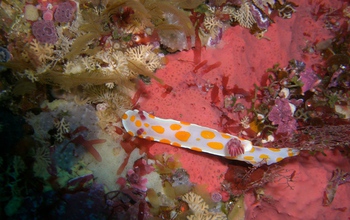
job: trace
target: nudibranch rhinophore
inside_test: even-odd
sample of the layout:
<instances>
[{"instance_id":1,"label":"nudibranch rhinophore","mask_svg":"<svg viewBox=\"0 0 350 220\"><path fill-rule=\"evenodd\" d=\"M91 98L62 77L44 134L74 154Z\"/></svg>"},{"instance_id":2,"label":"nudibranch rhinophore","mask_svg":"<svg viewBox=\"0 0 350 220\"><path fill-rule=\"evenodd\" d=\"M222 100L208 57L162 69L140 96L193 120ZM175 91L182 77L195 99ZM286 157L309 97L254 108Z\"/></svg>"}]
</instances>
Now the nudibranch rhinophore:
<instances>
[{"instance_id":1,"label":"nudibranch rhinophore","mask_svg":"<svg viewBox=\"0 0 350 220\"><path fill-rule=\"evenodd\" d=\"M122 122L125 129L131 136L137 136L146 139L172 145L172 146L181 147L201 152L204 152L224 157L229 159L240 160L254 165L269 164L267 165L278 162L287 157L295 156L299 154L299 150L290 148L266 148L252 145L251 141L243 139L233 135L217 131L217 130L182 121L178 121L171 119L162 119L143 111L135 110L127 110L122 118Z\"/></svg>"}]
</instances>

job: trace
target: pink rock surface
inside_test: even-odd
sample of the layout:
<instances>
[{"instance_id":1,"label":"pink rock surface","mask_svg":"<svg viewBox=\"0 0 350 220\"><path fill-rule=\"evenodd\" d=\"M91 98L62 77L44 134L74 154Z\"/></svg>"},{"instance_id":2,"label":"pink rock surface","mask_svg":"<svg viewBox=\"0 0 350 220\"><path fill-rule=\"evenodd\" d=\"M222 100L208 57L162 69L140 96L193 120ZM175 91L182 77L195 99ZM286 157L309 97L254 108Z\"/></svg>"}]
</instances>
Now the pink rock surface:
<instances>
[{"instance_id":1,"label":"pink rock surface","mask_svg":"<svg viewBox=\"0 0 350 220\"><path fill-rule=\"evenodd\" d=\"M263 77L266 69L271 67L276 63L280 63L282 67L287 65L289 60L294 59L303 60L309 68L313 63L319 62L319 57L312 54L303 54L302 49L314 42L328 39L332 36L323 27L322 20L316 21L312 18L310 12L317 3L310 4L307 0L297 2L300 6L291 19L286 20L279 18L275 18L276 23L271 26L265 36L271 40L263 39L259 40L250 34L248 30L240 27L230 27L224 32L223 39L216 48L203 48L201 60L207 62L197 70L194 62L193 51L186 51L167 56L169 62L165 68L157 71L156 75L174 89L169 94L165 94L165 88L154 81L151 85L146 86L147 96L142 98L140 104L140 109L154 114L159 117L186 121L215 129L222 130L219 124L221 114L212 104L212 89L209 85L216 85L219 89L219 102L215 105L223 107L222 84L222 76L229 76L228 86L232 89L235 85L246 90L253 89L254 83L259 84ZM292 184L295 190L287 189L285 184L274 183L267 186L265 193L273 198L273 204L263 203L253 204L255 200L253 194L249 193L246 196L247 219L347 219L350 215L349 208L342 210L343 207L350 207L350 184L341 185L332 204L328 207L322 207L322 198L324 190L333 170L337 167L344 168L345 172L350 170L349 161L337 153L327 152L327 158L321 155L313 156L301 156L297 159L282 164L287 169L296 171L295 180ZM206 154L178 148L163 144L157 143L150 148L150 153L155 154L167 153L172 154L181 154L180 160L190 176L192 182L199 184L207 184L210 192L220 189L227 166L227 160ZM341 2L336 1L332 3L335 8L339 8ZM207 71L213 63L218 66L214 69Z\"/></svg>"},{"instance_id":2,"label":"pink rock surface","mask_svg":"<svg viewBox=\"0 0 350 220\"><path fill-rule=\"evenodd\" d=\"M286 220L305 219L349 219L350 215L350 184L348 183L339 186L334 199L330 206L323 206L322 203L324 191L328 182L331 178L333 170L338 167L346 172L350 172L350 161L337 151L326 151L327 157L319 153L315 156L309 156L306 152L298 157L294 160L289 160L288 163L281 163L284 169L297 171L295 176L290 184L293 189L289 188L284 179L280 181L268 184L265 188L265 196L269 197L268 201L256 202L255 196L251 193L246 194L245 200L246 208L246 219L282 219Z\"/></svg>"}]
</instances>

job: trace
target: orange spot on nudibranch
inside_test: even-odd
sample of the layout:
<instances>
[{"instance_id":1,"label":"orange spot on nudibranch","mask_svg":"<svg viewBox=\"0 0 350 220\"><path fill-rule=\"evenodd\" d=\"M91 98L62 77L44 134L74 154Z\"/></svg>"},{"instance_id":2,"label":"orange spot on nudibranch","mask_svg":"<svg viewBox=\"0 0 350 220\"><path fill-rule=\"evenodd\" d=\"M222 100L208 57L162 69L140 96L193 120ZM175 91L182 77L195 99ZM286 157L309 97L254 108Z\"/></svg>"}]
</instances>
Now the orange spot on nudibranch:
<instances>
[{"instance_id":1,"label":"orange spot on nudibranch","mask_svg":"<svg viewBox=\"0 0 350 220\"><path fill-rule=\"evenodd\" d=\"M146 127L149 127L149 124L148 123L144 123L145 128Z\"/></svg>"},{"instance_id":2,"label":"orange spot on nudibranch","mask_svg":"<svg viewBox=\"0 0 350 220\"><path fill-rule=\"evenodd\" d=\"M220 150L224 148L224 145L220 142L208 142L207 145L211 148L216 150Z\"/></svg>"},{"instance_id":3,"label":"orange spot on nudibranch","mask_svg":"<svg viewBox=\"0 0 350 220\"><path fill-rule=\"evenodd\" d=\"M171 130L177 130L181 129L182 126L178 124L171 124L170 127Z\"/></svg>"},{"instance_id":4,"label":"orange spot on nudibranch","mask_svg":"<svg viewBox=\"0 0 350 220\"><path fill-rule=\"evenodd\" d=\"M138 127L141 127L142 126L142 122L140 120L136 120L135 124L137 128Z\"/></svg>"},{"instance_id":5,"label":"orange spot on nudibranch","mask_svg":"<svg viewBox=\"0 0 350 220\"><path fill-rule=\"evenodd\" d=\"M200 138L196 138L196 141L200 141L201 139Z\"/></svg>"},{"instance_id":6,"label":"orange spot on nudibranch","mask_svg":"<svg viewBox=\"0 0 350 220\"><path fill-rule=\"evenodd\" d=\"M145 137L146 140L154 141L154 138L149 136Z\"/></svg>"},{"instance_id":7,"label":"orange spot on nudibranch","mask_svg":"<svg viewBox=\"0 0 350 220\"><path fill-rule=\"evenodd\" d=\"M175 137L179 140L185 142L190 138L191 134L189 132L185 131L179 131L175 133Z\"/></svg>"},{"instance_id":8,"label":"orange spot on nudibranch","mask_svg":"<svg viewBox=\"0 0 350 220\"><path fill-rule=\"evenodd\" d=\"M134 136L134 133L132 131L128 131L128 135L129 134L132 136Z\"/></svg>"},{"instance_id":9,"label":"orange spot on nudibranch","mask_svg":"<svg viewBox=\"0 0 350 220\"><path fill-rule=\"evenodd\" d=\"M134 122L136 118L135 115L133 115L130 117L130 121L133 122Z\"/></svg>"},{"instance_id":10,"label":"orange spot on nudibranch","mask_svg":"<svg viewBox=\"0 0 350 220\"><path fill-rule=\"evenodd\" d=\"M261 159L270 159L270 157L266 154L262 154L258 157Z\"/></svg>"},{"instance_id":11,"label":"orange spot on nudibranch","mask_svg":"<svg viewBox=\"0 0 350 220\"><path fill-rule=\"evenodd\" d=\"M163 134L165 130L162 126L156 125L155 126L151 126L152 129L156 132L160 134Z\"/></svg>"},{"instance_id":12,"label":"orange spot on nudibranch","mask_svg":"<svg viewBox=\"0 0 350 220\"><path fill-rule=\"evenodd\" d=\"M295 155L292 149L288 149L288 156L290 157Z\"/></svg>"},{"instance_id":13,"label":"orange spot on nudibranch","mask_svg":"<svg viewBox=\"0 0 350 220\"><path fill-rule=\"evenodd\" d=\"M279 162L284 159L282 157L278 157L277 159L276 157L276 162Z\"/></svg>"},{"instance_id":14,"label":"orange spot on nudibranch","mask_svg":"<svg viewBox=\"0 0 350 220\"><path fill-rule=\"evenodd\" d=\"M155 118L155 116L150 114L148 116L153 119Z\"/></svg>"},{"instance_id":15,"label":"orange spot on nudibranch","mask_svg":"<svg viewBox=\"0 0 350 220\"><path fill-rule=\"evenodd\" d=\"M166 139L163 139L159 140L159 142L167 144L170 144L172 142L170 140Z\"/></svg>"},{"instance_id":16,"label":"orange spot on nudibranch","mask_svg":"<svg viewBox=\"0 0 350 220\"><path fill-rule=\"evenodd\" d=\"M206 139L213 139L215 137L215 133L211 131L207 130L203 130L201 133L201 136Z\"/></svg>"},{"instance_id":17,"label":"orange spot on nudibranch","mask_svg":"<svg viewBox=\"0 0 350 220\"><path fill-rule=\"evenodd\" d=\"M225 133L221 133L221 136L226 139L230 139L231 137L231 136Z\"/></svg>"},{"instance_id":18,"label":"orange spot on nudibranch","mask_svg":"<svg viewBox=\"0 0 350 220\"><path fill-rule=\"evenodd\" d=\"M127 114L123 114L122 119L125 120L129 117L128 116Z\"/></svg>"},{"instance_id":19,"label":"orange spot on nudibranch","mask_svg":"<svg viewBox=\"0 0 350 220\"><path fill-rule=\"evenodd\" d=\"M197 147L191 147L190 149L198 152L202 152L202 149Z\"/></svg>"},{"instance_id":20,"label":"orange spot on nudibranch","mask_svg":"<svg viewBox=\"0 0 350 220\"><path fill-rule=\"evenodd\" d=\"M248 152L253 153L255 151L255 147L252 147L250 151Z\"/></svg>"},{"instance_id":21,"label":"orange spot on nudibranch","mask_svg":"<svg viewBox=\"0 0 350 220\"><path fill-rule=\"evenodd\" d=\"M254 160L254 157L252 156L245 156L243 157L245 160L252 161Z\"/></svg>"},{"instance_id":22,"label":"orange spot on nudibranch","mask_svg":"<svg viewBox=\"0 0 350 220\"><path fill-rule=\"evenodd\" d=\"M181 121L180 122L181 124L186 125L190 125L192 123Z\"/></svg>"},{"instance_id":23,"label":"orange spot on nudibranch","mask_svg":"<svg viewBox=\"0 0 350 220\"><path fill-rule=\"evenodd\" d=\"M172 142L171 144L172 146L181 147L181 144L180 144L176 142Z\"/></svg>"},{"instance_id":24,"label":"orange spot on nudibranch","mask_svg":"<svg viewBox=\"0 0 350 220\"><path fill-rule=\"evenodd\" d=\"M281 150L277 148L267 148L271 151L276 152L280 152Z\"/></svg>"}]
</instances>

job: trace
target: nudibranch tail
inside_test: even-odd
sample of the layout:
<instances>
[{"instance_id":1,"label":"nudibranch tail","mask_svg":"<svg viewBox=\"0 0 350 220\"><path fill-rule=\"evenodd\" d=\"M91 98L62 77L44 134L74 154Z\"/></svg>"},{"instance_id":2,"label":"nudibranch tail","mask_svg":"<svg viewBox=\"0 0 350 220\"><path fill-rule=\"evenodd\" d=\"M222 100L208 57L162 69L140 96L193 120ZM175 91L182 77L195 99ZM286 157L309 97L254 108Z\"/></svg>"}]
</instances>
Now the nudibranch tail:
<instances>
[{"instance_id":1,"label":"nudibranch tail","mask_svg":"<svg viewBox=\"0 0 350 220\"><path fill-rule=\"evenodd\" d=\"M229 159L241 160L253 164L258 164L267 163L268 165L280 161L286 157L298 155L299 151L295 149L285 148L276 149L272 148L264 148L252 145L251 141L240 138L230 134L220 132L214 129L209 128L186 122L160 118L146 112L137 110L129 110L122 116L122 122L125 129L130 135L175 146L225 157Z\"/></svg>"}]
</instances>

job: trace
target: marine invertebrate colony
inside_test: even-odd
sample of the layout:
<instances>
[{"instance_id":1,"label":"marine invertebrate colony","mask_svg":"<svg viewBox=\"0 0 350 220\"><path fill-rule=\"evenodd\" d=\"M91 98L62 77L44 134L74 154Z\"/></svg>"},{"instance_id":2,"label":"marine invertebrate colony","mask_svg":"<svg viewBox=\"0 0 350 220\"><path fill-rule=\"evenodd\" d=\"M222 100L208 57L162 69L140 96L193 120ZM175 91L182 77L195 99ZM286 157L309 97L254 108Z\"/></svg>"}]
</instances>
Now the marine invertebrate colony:
<instances>
[{"instance_id":1,"label":"marine invertebrate colony","mask_svg":"<svg viewBox=\"0 0 350 220\"><path fill-rule=\"evenodd\" d=\"M275 99L275 105L269 113L268 117L272 122L274 125L278 125L278 127L276 133L281 133L289 135L294 134L292 133L296 131L297 125L295 118L293 116L295 110L295 106L291 104L286 98Z\"/></svg>"},{"instance_id":2,"label":"marine invertebrate colony","mask_svg":"<svg viewBox=\"0 0 350 220\"><path fill-rule=\"evenodd\" d=\"M34 22L32 26L32 28L33 34L38 41L42 43L47 43L54 44L57 42L58 38L56 28L53 21L37 20L39 21Z\"/></svg>"}]
</instances>

